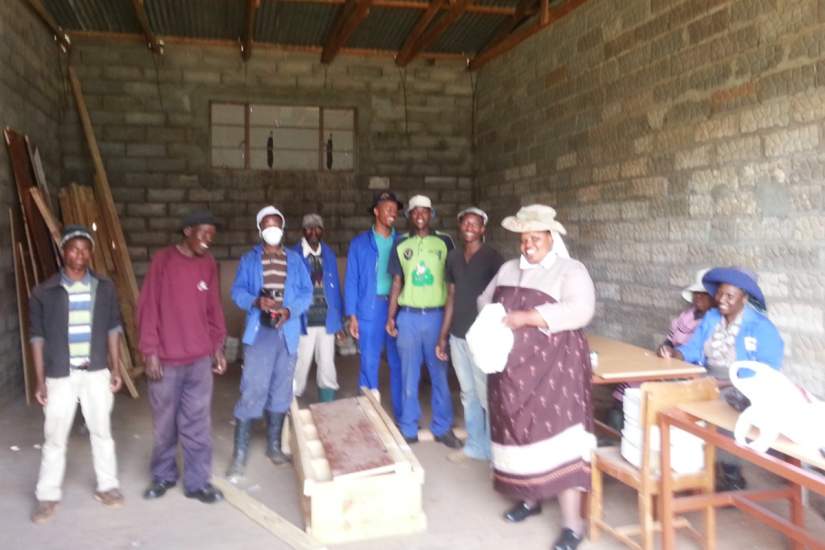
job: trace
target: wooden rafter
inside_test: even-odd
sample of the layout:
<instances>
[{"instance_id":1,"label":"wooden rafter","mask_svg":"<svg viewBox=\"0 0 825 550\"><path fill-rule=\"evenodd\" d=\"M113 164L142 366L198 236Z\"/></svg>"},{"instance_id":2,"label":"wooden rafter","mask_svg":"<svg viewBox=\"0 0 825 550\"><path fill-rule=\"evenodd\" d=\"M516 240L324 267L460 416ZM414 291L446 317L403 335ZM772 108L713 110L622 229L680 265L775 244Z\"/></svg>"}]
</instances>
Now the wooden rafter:
<instances>
[{"instance_id":1,"label":"wooden rafter","mask_svg":"<svg viewBox=\"0 0 825 550\"><path fill-rule=\"evenodd\" d=\"M419 10L425 11L430 8L431 2L416 0L374 0L372 4L375 7L395 9ZM470 13L489 15L511 15L515 12L514 8L502 6L480 5L468 2L465 12ZM283 3L301 3L330 4L334 5L346 3L347 0L278 0ZM441 9L445 10L449 9L449 6L443 5Z\"/></svg>"},{"instance_id":2,"label":"wooden rafter","mask_svg":"<svg viewBox=\"0 0 825 550\"><path fill-rule=\"evenodd\" d=\"M327 64L331 63L339 51L346 43L359 24L367 17L373 0L348 0L341 8L327 36L323 49L321 57L322 63Z\"/></svg>"},{"instance_id":3,"label":"wooden rafter","mask_svg":"<svg viewBox=\"0 0 825 550\"><path fill-rule=\"evenodd\" d=\"M522 14L522 20L517 22L509 33L500 37L497 33L495 38L479 53L468 63L469 70L476 70L494 58L511 49L534 34L542 30L569 13L587 0L569 0L553 9L548 6L548 0L540 0L538 10L535 10L535 0L524 0L519 5L519 9L524 3L531 4ZM532 23L519 26L524 20L535 14L539 15ZM517 12L514 17L520 13L518 7Z\"/></svg>"},{"instance_id":4,"label":"wooden rafter","mask_svg":"<svg viewBox=\"0 0 825 550\"><path fill-rule=\"evenodd\" d=\"M161 55L163 54L163 42L157 39L151 28L145 9L145 0L132 0L132 2L136 17L139 23L146 41L146 44L151 52Z\"/></svg>"},{"instance_id":5,"label":"wooden rafter","mask_svg":"<svg viewBox=\"0 0 825 550\"><path fill-rule=\"evenodd\" d=\"M440 36L464 14L467 6L466 0L449 0L449 11L443 14L437 21L433 22L431 18L419 28L419 24L430 14L430 10L426 11L419 20L405 42L396 59L396 64L402 67L407 65L418 54L436 42ZM432 4L437 4L435 11L440 11L445 0L434 0Z\"/></svg>"},{"instance_id":6,"label":"wooden rafter","mask_svg":"<svg viewBox=\"0 0 825 550\"><path fill-rule=\"evenodd\" d=\"M244 61L248 60L251 56L252 48L254 37L255 21L257 10L260 5L260 0L246 0L245 20L243 32L241 39L241 53Z\"/></svg>"},{"instance_id":7,"label":"wooden rafter","mask_svg":"<svg viewBox=\"0 0 825 550\"><path fill-rule=\"evenodd\" d=\"M61 26L57 22L51 14L46 9L41 0L23 0L51 31L54 37L64 52L69 50L71 46L70 38Z\"/></svg>"},{"instance_id":8,"label":"wooden rafter","mask_svg":"<svg viewBox=\"0 0 825 550\"><path fill-rule=\"evenodd\" d=\"M414 55L413 50L417 42L422 36L446 2L446 0L431 0L429 6L419 18L407 37L396 58L396 63L400 66L405 66Z\"/></svg>"},{"instance_id":9,"label":"wooden rafter","mask_svg":"<svg viewBox=\"0 0 825 550\"><path fill-rule=\"evenodd\" d=\"M123 43L141 43L145 40L141 34L133 33L101 32L93 31L79 31L71 33L71 37L74 42L98 42L103 41ZM238 48L238 40L195 38L163 35L159 37L167 45L192 45L196 46ZM320 46L272 43L268 42L253 42L255 49L318 54L324 49ZM338 53L342 55L365 57L375 57L394 58L398 55L395 50L360 48L350 48L342 47ZM440 52L423 52L418 56L425 59L442 60L466 60L466 55L460 53Z\"/></svg>"},{"instance_id":10,"label":"wooden rafter","mask_svg":"<svg viewBox=\"0 0 825 550\"><path fill-rule=\"evenodd\" d=\"M495 33L489 43L484 49L492 47L501 42L514 32L513 31L535 12L535 7L541 0L520 0L513 14L499 25Z\"/></svg>"}]
</instances>

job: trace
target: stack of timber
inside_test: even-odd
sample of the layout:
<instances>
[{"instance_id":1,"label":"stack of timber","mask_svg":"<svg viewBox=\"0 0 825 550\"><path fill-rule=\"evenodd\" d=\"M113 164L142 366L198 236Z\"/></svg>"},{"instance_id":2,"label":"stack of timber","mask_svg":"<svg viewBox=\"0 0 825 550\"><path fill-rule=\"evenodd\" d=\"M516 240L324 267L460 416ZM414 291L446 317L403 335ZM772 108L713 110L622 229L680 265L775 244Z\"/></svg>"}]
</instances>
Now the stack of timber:
<instances>
[{"instance_id":1,"label":"stack of timber","mask_svg":"<svg viewBox=\"0 0 825 550\"><path fill-rule=\"evenodd\" d=\"M48 191L38 152L26 136L20 134L10 128L4 128L4 137L15 182L18 208L9 208L11 248L15 273L18 316L22 354L26 403L31 403L36 389L36 380L29 342L29 298L34 287L59 271L62 260L55 237L59 237L59 227L47 204Z\"/></svg>"},{"instance_id":2,"label":"stack of timber","mask_svg":"<svg viewBox=\"0 0 825 550\"><path fill-rule=\"evenodd\" d=\"M309 410L299 408L295 401L290 410L291 451L298 476L307 533L323 543L332 544L381 537L416 533L426 529L426 519L422 506L424 470L392 421L371 392L365 390L362 397L345 399L311 406Z\"/></svg>"},{"instance_id":3,"label":"stack of timber","mask_svg":"<svg viewBox=\"0 0 825 550\"><path fill-rule=\"evenodd\" d=\"M136 279L121 225L80 85L73 68L69 67L69 78L94 169L94 188L72 184L61 190L59 198L64 224L81 224L94 231L96 244L93 254L92 267L96 272L111 279L117 288L124 327L120 345L121 371L125 387L134 398L139 396L133 379L143 373L137 343L136 313L138 294ZM17 190L19 210L10 209L11 244L14 261L24 376L27 403L31 403L36 389L34 367L29 346L29 321L28 302L33 288L57 272L62 264L61 251L59 245L61 222L53 213L53 204L38 151L26 137L7 127L4 134Z\"/></svg>"}]
</instances>

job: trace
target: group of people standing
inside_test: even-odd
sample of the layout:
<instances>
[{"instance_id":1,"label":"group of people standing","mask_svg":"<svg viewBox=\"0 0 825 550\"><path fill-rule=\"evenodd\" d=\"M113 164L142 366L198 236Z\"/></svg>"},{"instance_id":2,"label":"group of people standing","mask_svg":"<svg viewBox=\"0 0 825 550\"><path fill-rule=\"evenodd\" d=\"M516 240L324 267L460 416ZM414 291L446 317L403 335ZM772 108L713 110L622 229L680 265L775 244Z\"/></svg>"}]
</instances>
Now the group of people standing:
<instances>
[{"instance_id":1,"label":"group of people standing","mask_svg":"<svg viewBox=\"0 0 825 550\"><path fill-rule=\"evenodd\" d=\"M581 497L590 487L590 455L596 444L593 429L590 352L583 330L595 312L595 289L585 266L569 256L554 208L543 205L527 205L501 222L505 229L520 235L519 257L506 262L484 239L489 216L477 207L464 208L457 217L461 247L456 249L450 237L430 228L436 212L428 196L411 196L406 208L390 190L377 193L369 210L375 223L349 243L343 293L334 252L323 241L324 219L311 213L302 218L303 239L291 248L283 245L286 217L272 205L259 210L254 221L261 241L241 258L231 291L233 302L246 313L240 398L235 405L234 451L226 476L232 480L244 476L253 421L266 418L267 457L276 465L289 462L280 445L284 419L294 396L303 394L311 361L317 362L320 401L331 401L339 387L334 365L335 337L343 335L344 322L360 346L360 386L377 392L382 353L389 367L391 406L396 422L407 443L417 443L421 411L418 394L422 362L427 367L432 387L430 428L435 440L453 449L448 459L491 461L494 488L518 501L503 517L515 523L540 512L542 499L558 496L563 525L553 549L574 550L583 538ZM139 349L145 360L154 439L146 499L161 498L181 478L176 458L178 442L183 450L184 495L211 504L223 496L210 482L212 467L211 407L213 375L227 372L223 348L226 335L216 262L209 253L219 225L209 212L193 212L182 221L182 240L155 253L141 290L138 307ZM31 298L32 347L37 376L37 400L45 407L45 437L33 522L48 521L60 500L67 438L78 401L90 432L97 482L96 498L108 506L122 505L109 420L113 399L122 382L117 369L121 323L113 284L88 268L95 239L86 228L68 225L60 241L65 268L35 289ZM783 341L764 313L765 301L752 273L728 267L703 272L700 285L688 288L693 307L679 316L658 355L704 364L717 377L735 359L750 358L780 367ZM479 311L491 302L501 304L514 342L503 371L487 375L478 368L465 338ZM468 438L462 443L452 430L453 412L448 380L448 361L452 362L458 379ZM402 234L393 227L402 210L410 228Z\"/></svg>"}]
</instances>

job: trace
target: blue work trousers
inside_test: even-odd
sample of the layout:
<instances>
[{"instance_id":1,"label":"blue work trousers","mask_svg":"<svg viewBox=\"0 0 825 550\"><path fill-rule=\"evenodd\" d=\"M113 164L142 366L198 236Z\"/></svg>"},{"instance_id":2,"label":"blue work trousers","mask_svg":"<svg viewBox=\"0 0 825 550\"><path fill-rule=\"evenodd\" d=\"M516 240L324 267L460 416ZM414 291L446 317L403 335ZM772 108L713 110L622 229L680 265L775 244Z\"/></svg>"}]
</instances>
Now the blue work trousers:
<instances>
[{"instance_id":1,"label":"blue work trousers","mask_svg":"<svg viewBox=\"0 0 825 550\"><path fill-rule=\"evenodd\" d=\"M397 421L401 415L401 404L403 400L403 391L401 371L401 362L396 344L396 338L390 336L385 330L387 318L388 302L382 301L383 307L376 309L374 319L367 320L358 318L359 334L360 368L359 385L370 389L379 389L379 370L381 355L385 350L389 369L391 398L394 417Z\"/></svg>"},{"instance_id":2,"label":"blue work trousers","mask_svg":"<svg viewBox=\"0 0 825 550\"><path fill-rule=\"evenodd\" d=\"M278 329L271 328L261 325L253 344L244 346L244 364L240 388L241 396L234 409L235 418L242 421L261 418L265 410L275 413L284 413L288 411L293 397L293 381L297 355L289 353L282 328Z\"/></svg>"},{"instance_id":3,"label":"blue work trousers","mask_svg":"<svg viewBox=\"0 0 825 550\"><path fill-rule=\"evenodd\" d=\"M443 316L443 308L421 309L423 310L402 307L397 316L396 324L398 331L398 349L401 360L401 367L404 393L400 421L400 430L405 437L417 436L418 430L418 421L421 413L418 394L422 361L426 363L432 384L432 418L430 426L432 434L437 437L444 435L452 426L453 416L452 405L447 376L447 363L438 359L435 352Z\"/></svg>"}]
</instances>

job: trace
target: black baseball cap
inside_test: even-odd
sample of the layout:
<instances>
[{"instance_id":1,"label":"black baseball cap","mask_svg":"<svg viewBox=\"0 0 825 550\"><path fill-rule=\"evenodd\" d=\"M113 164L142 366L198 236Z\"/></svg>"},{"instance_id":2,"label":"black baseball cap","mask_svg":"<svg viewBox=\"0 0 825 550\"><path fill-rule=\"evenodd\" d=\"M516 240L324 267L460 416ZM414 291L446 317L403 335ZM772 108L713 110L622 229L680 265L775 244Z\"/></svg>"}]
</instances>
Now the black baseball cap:
<instances>
[{"instance_id":1,"label":"black baseball cap","mask_svg":"<svg viewBox=\"0 0 825 550\"><path fill-rule=\"evenodd\" d=\"M181 229L188 227L192 227L200 225L211 225L219 228L220 224L213 214L207 210L197 210L189 213L184 216L181 222Z\"/></svg>"},{"instance_id":2,"label":"black baseball cap","mask_svg":"<svg viewBox=\"0 0 825 550\"><path fill-rule=\"evenodd\" d=\"M399 211L403 210L403 203L397 199L396 195L391 191L381 191L374 194L372 206L369 207L368 212L372 213L374 208L378 206L379 203L387 201L394 201L397 206Z\"/></svg>"}]
</instances>

